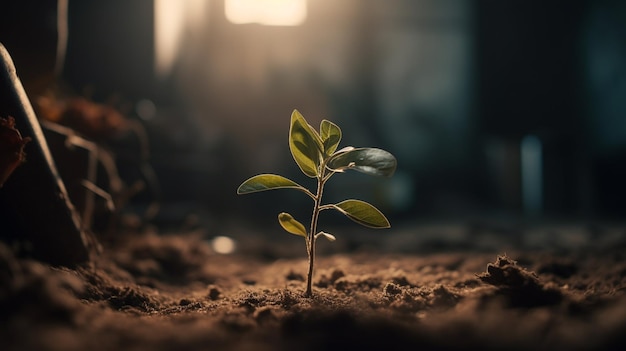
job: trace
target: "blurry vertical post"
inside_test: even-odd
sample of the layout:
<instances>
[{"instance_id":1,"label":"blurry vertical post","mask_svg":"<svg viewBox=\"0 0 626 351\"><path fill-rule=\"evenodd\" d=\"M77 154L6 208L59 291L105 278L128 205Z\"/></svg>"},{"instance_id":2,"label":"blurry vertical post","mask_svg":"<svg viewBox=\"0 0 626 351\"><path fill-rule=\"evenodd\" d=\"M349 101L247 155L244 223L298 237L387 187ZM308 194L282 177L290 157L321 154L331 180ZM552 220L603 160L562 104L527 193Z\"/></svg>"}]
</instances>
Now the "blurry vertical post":
<instances>
[{"instance_id":1,"label":"blurry vertical post","mask_svg":"<svg viewBox=\"0 0 626 351\"><path fill-rule=\"evenodd\" d=\"M524 214L533 216L540 215L543 208L543 167L542 144L539 138L534 135L527 135L521 141L520 147L521 165L522 199Z\"/></svg>"},{"instance_id":2,"label":"blurry vertical post","mask_svg":"<svg viewBox=\"0 0 626 351\"><path fill-rule=\"evenodd\" d=\"M209 2L202 0L187 0L183 1L175 0L155 0L154 9L155 57L155 73L162 78L167 76L171 71L178 57L184 35L195 29L201 28L202 24L207 18Z\"/></svg>"}]
</instances>

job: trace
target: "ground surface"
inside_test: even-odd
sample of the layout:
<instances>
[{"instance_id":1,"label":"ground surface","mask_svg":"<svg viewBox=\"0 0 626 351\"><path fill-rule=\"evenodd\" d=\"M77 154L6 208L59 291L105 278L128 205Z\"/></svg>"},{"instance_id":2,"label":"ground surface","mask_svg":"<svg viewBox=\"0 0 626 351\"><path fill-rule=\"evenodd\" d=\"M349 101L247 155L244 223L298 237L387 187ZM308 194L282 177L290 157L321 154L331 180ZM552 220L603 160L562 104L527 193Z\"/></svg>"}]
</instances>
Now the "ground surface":
<instances>
[{"instance_id":1,"label":"ground surface","mask_svg":"<svg viewBox=\"0 0 626 351\"><path fill-rule=\"evenodd\" d=\"M561 247L551 250L534 249L527 240L505 252L499 249L444 247L432 252L410 252L408 237L428 237L428 233L405 229L394 237L402 243L387 243L381 247L404 246L405 250L377 252L371 249L322 253L317 261L313 298L303 298L307 262L304 256L281 258L271 255L254 255L244 249L232 255L216 254L208 242L197 235L138 234L105 246L103 253L91 263L76 269L56 268L31 260L16 258L7 246L0 242L0 337L2 350L260 350L433 349L611 349L626 343L626 253L622 230L604 245L589 245L602 241L585 229L582 242L578 234L567 237L578 247ZM471 227L471 242L481 242L474 232L484 230ZM455 234L450 234L446 242L454 242Z\"/></svg>"}]
</instances>

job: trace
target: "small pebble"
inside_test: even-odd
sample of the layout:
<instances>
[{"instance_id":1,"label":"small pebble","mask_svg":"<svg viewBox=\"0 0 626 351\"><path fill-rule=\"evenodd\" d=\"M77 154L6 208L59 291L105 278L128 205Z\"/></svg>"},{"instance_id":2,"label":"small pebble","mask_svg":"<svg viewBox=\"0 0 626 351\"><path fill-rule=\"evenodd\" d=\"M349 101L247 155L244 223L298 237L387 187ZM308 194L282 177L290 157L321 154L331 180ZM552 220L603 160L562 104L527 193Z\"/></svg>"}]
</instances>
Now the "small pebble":
<instances>
[{"instance_id":1,"label":"small pebble","mask_svg":"<svg viewBox=\"0 0 626 351\"><path fill-rule=\"evenodd\" d=\"M220 290L213 286L209 288L209 290L208 297L212 300L217 300L219 297L221 293Z\"/></svg>"}]
</instances>

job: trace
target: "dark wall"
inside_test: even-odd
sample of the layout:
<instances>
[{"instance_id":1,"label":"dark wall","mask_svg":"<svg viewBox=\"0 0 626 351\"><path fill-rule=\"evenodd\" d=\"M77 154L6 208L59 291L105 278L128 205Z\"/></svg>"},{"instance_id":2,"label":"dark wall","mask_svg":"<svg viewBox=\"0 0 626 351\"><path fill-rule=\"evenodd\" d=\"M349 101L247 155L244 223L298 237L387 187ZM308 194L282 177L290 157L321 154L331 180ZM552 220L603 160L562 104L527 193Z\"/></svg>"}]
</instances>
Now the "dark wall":
<instances>
[{"instance_id":1,"label":"dark wall","mask_svg":"<svg viewBox=\"0 0 626 351\"><path fill-rule=\"evenodd\" d=\"M68 9L68 25L69 31L66 61L64 68L64 78L80 95L86 90L93 89L94 98L106 99L115 93L129 99L150 97L154 87L154 29L153 0L127 0L89 1L70 1Z\"/></svg>"},{"instance_id":2,"label":"dark wall","mask_svg":"<svg viewBox=\"0 0 626 351\"><path fill-rule=\"evenodd\" d=\"M517 157L522 138L527 135L534 135L541 139L543 156L543 209L547 214L566 215L580 214L590 210L593 185L587 170L593 162L589 157L589 133L584 127L587 116L584 80L584 53L582 42L586 12L589 6L587 1L525 1L519 0L503 1L487 0L475 2L476 108L477 124L482 138L486 140L496 140L510 157ZM507 197L492 189L492 199L494 203L508 202L508 206L518 208L522 206L518 175L520 170L516 169L505 182L517 184L517 195Z\"/></svg>"},{"instance_id":3,"label":"dark wall","mask_svg":"<svg viewBox=\"0 0 626 351\"><path fill-rule=\"evenodd\" d=\"M507 1L488 0L476 2L476 53L478 74L476 80L478 91L477 95L481 128L484 133L515 137L547 130L557 131L561 134L580 135L583 115L581 37L586 1L575 0L537 1L511 0Z\"/></svg>"},{"instance_id":4,"label":"dark wall","mask_svg":"<svg viewBox=\"0 0 626 351\"><path fill-rule=\"evenodd\" d=\"M626 52L623 39L626 32L626 5L616 0L479 0L471 2L414 0L333 2L317 0L309 3L310 17L305 25L288 29L226 23L220 0L212 1L206 25L194 36L185 36L187 55L181 49L177 77L170 77L168 88L154 77L154 4L151 0L70 1L68 12L69 36L63 78L78 93L102 102L118 95L130 103L146 97L163 104L163 97L178 94L188 102L195 98L194 116L189 116L182 104L160 134L152 136L153 145L166 145L176 161L191 151L169 148L173 124L194 131L190 134L179 133L177 138L199 144L211 152L210 138L230 141L242 149L230 148L234 159L246 172L233 178L244 178L252 172L292 169L291 159L284 147L284 122L292 108L299 108L309 119L330 118L346 129L346 143L380 146L394 152L411 191L405 210L410 217L443 213L462 203L459 211L491 209L520 213L522 209L519 150L523 136L534 135L541 139L543 162L543 212L548 215L618 215L626 209L625 190L626 111ZM21 76L43 77L38 65L51 72L55 42L54 28L55 0L33 9L13 1L0 11L0 41L13 41L14 58ZM206 177L197 168L209 159L203 148L188 171ZM400 176L384 184L396 186ZM221 160L225 155L215 152L214 159ZM178 169L169 177L178 179ZM161 156L155 148L154 161ZM195 194L181 193L183 199ZM31 51L20 49L27 44Z\"/></svg>"},{"instance_id":5,"label":"dark wall","mask_svg":"<svg viewBox=\"0 0 626 351\"><path fill-rule=\"evenodd\" d=\"M16 1L4 1L0 7L0 42L4 45L11 56L27 94L31 96L41 93L55 80L55 70L57 50L57 0L40 0L35 5L30 2Z\"/></svg>"}]
</instances>

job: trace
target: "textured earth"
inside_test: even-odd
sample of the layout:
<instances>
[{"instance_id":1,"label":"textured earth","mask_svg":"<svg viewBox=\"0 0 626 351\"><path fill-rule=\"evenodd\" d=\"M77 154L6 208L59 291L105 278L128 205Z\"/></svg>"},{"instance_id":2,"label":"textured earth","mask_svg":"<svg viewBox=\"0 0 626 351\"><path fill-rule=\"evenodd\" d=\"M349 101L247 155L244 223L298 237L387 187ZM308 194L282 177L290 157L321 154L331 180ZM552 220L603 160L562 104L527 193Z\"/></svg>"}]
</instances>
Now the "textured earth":
<instances>
[{"instance_id":1,"label":"textured earth","mask_svg":"<svg viewBox=\"0 0 626 351\"><path fill-rule=\"evenodd\" d=\"M0 242L0 337L2 350L225 350L468 349L553 349L586 350L614 349L626 343L626 231L619 227L585 227L577 226L520 231L511 243L507 234L486 226L466 225L434 228L404 227L386 241L351 247L349 237L333 251L321 249L316 265L313 298L303 297L307 264L303 246L278 243L272 246L252 242L231 254L218 254L205 234L193 233L166 234L147 231L108 242L89 264L73 268L55 267L15 255L9 246ZM547 243L536 238L551 238Z\"/></svg>"}]
</instances>

